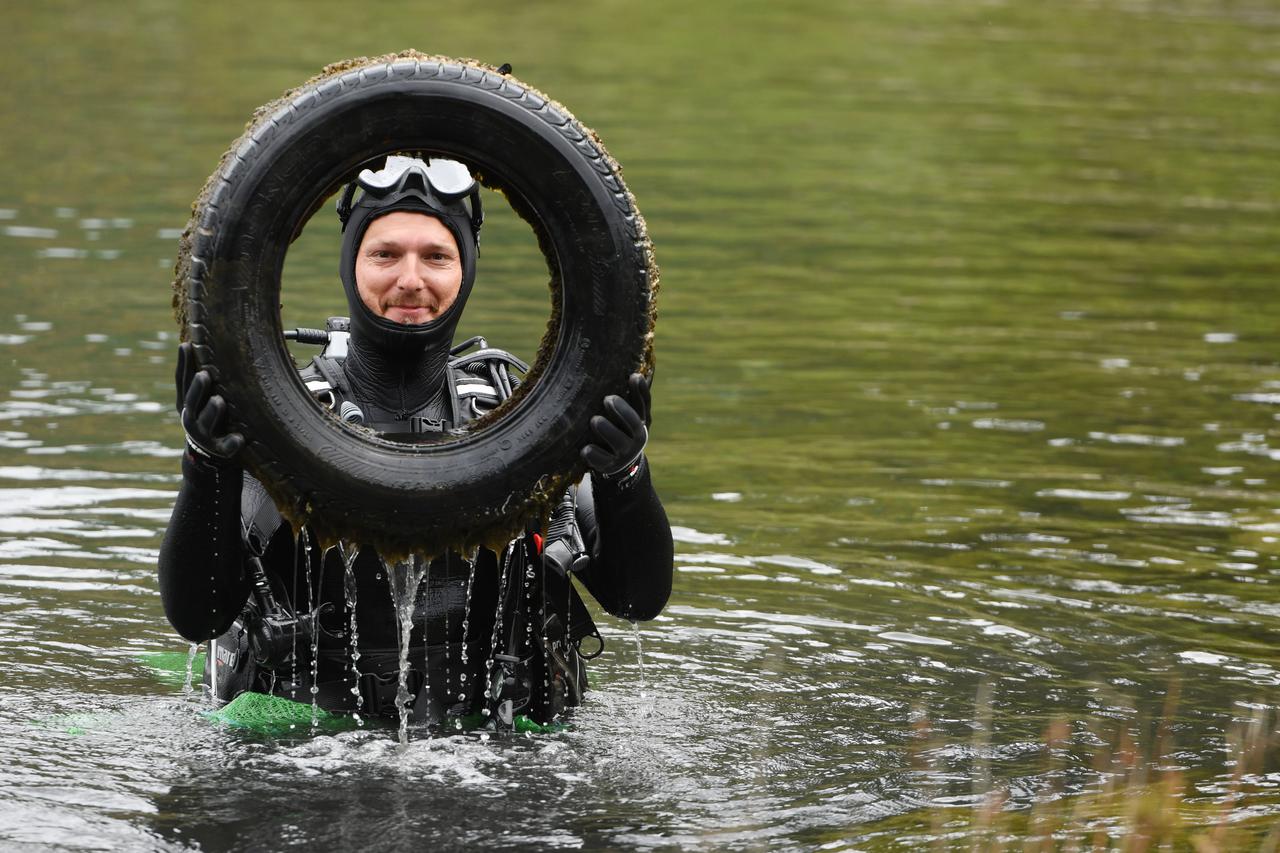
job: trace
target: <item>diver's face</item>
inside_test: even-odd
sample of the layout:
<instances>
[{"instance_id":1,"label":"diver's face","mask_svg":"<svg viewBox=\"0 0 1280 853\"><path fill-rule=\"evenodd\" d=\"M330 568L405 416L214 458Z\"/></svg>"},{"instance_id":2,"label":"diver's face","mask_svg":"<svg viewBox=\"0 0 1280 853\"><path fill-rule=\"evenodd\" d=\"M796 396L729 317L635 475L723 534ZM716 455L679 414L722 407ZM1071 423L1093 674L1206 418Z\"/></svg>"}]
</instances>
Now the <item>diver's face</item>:
<instances>
[{"instance_id":1,"label":"diver's face","mask_svg":"<svg viewBox=\"0 0 1280 853\"><path fill-rule=\"evenodd\" d=\"M436 218L418 212L396 211L373 220L365 232L356 257L355 274L357 289L363 303L376 315L400 324L424 324L437 318L453 304L459 292L462 279L462 264L457 244L451 232Z\"/></svg>"}]
</instances>

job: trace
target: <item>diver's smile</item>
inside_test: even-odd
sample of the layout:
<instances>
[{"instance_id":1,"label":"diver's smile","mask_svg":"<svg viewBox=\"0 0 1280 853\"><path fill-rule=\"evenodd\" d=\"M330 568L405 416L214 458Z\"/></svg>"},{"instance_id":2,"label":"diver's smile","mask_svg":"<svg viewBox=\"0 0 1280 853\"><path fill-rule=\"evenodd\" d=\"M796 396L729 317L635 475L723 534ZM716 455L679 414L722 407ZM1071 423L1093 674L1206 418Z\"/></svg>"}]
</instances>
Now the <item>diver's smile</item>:
<instances>
[{"instance_id":1,"label":"diver's smile","mask_svg":"<svg viewBox=\"0 0 1280 853\"><path fill-rule=\"evenodd\" d=\"M355 275L358 292L364 305L375 314L396 323L419 325L433 321L445 313L458 297L462 278L462 264L456 241L448 228L435 217L413 211L395 211L373 220L365 232L356 258Z\"/></svg>"}]
</instances>

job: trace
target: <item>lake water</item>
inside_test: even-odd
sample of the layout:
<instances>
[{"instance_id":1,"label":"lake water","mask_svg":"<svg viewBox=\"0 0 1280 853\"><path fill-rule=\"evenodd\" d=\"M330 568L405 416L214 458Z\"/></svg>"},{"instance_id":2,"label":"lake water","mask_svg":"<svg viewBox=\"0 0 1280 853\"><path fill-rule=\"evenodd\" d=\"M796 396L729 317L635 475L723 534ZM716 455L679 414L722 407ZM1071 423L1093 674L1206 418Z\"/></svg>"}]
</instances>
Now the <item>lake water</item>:
<instances>
[{"instance_id":1,"label":"lake water","mask_svg":"<svg viewBox=\"0 0 1280 853\"><path fill-rule=\"evenodd\" d=\"M1243 849L1254 848L1280 817L1280 353L1280 9L1273 3L1220 0L603 3L361 13L352 3L174 4L138 0L125 4L29 4L9 10L0 61L5 155L0 167L0 840L5 849L553 848L856 849L969 848L971 807L996 790L1011 821L1051 802L1079 812L1121 778L1129 737L1149 778L1180 772L1185 837L1227 815ZM608 649L592 668L594 690L567 733L494 741L419 738L400 751L392 729L263 738L206 721L203 701L153 670L159 654L187 654L161 612L154 563L177 485L181 434L173 409L169 276L192 198L253 109L337 59L407 48L513 63L516 75L561 100L606 140L646 215L663 270L651 466L677 534L677 586L665 614L640 628L602 618ZM495 204L467 332L530 355L547 311L529 235ZM327 208L289 257L285 321L313 325L341 309ZM1251 719L1271 744L1237 779L1233 739Z\"/></svg>"}]
</instances>

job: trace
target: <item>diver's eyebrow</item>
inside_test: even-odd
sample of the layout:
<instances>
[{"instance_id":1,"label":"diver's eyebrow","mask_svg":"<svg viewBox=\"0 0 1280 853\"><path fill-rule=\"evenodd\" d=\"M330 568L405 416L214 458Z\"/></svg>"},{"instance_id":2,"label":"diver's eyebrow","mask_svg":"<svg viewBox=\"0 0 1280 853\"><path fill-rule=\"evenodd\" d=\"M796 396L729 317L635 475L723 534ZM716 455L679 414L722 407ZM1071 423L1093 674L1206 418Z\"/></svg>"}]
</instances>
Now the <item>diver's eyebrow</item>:
<instances>
[{"instance_id":1,"label":"diver's eyebrow","mask_svg":"<svg viewBox=\"0 0 1280 853\"><path fill-rule=\"evenodd\" d=\"M408 244L403 241L388 237L379 237L367 243L364 248L365 252L386 249L394 249L402 251L408 250ZM452 254L456 251L446 242L433 240L415 247L430 252L443 252Z\"/></svg>"}]
</instances>

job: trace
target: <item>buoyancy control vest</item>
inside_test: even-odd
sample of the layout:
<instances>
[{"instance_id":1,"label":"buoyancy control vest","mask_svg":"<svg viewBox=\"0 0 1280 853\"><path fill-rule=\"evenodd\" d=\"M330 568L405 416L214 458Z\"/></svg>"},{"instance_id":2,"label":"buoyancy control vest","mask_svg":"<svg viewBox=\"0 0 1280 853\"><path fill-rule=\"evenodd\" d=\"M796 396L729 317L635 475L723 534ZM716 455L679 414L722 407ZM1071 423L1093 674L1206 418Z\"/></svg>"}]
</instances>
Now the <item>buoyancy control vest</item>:
<instances>
[{"instance_id":1,"label":"buoyancy control vest","mask_svg":"<svg viewBox=\"0 0 1280 853\"><path fill-rule=\"evenodd\" d=\"M356 399L344 369L349 339L349 320L336 316L327 321L325 350L299 373L308 389L322 405L344 420L363 425L387 435L446 433L490 411L511 395L520 382L519 375L528 371L528 365L511 353L489 346L483 337L475 336L452 348L446 365L449 415L443 418L427 416L437 412L434 406L406 412L394 412L370 402Z\"/></svg>"},{"instance_id":2,"label":"buoyancy control vest","mask_svg":"<svg viewBox=\"0 0 1280 853\"><path fill-rule=\"evenodd\" d=\"M599 655L604 643L570 576L589 559L576 520L576 488L568 490L552 515L545 537L532 529L511 542L503 552L482 561L492 569L496 609L481 620L486 637L472 636L461 659L474 665L483 654L483 681L473 672L463 691L431 678L432 670L449 667L450 646L437 647L429 643L415 656L408 683L415 720L434 723L481 709L502 728L518 714L546 723L580 702L587 685L584 661ZM361 649L360 667L350 660L349 616L320 590L297 590L298 554L292 560L293 584L286 583L268 549L284 522L261 484L246 475L242 501L246 564L253 591L243 613L227 633L211 642L205 681L211 694L225 702L247 689L310 701L311 637L318 631L319 658L333 665L318 668L316 700L328 710L395 716L398 686L389 649ZM413 411L403 418L381 411L359 412L364 424L380 431L421 434L451 431L493 409L512 394L527 366L512 354L488 346L483 338L473 338L452 349L448 363L451 415L444 423ZM344 318L331 318L324 333L312 329L312 343L326 335L326 349L299 373L316 400L339 416L354 421L353 400L343 370L347 331ZM467 580L468 606L473 591ZM423 620L433 616L423 606ZM470 569L480 571L480 559Z\"/></svg>"}]
</instances>

